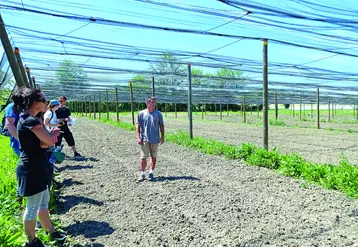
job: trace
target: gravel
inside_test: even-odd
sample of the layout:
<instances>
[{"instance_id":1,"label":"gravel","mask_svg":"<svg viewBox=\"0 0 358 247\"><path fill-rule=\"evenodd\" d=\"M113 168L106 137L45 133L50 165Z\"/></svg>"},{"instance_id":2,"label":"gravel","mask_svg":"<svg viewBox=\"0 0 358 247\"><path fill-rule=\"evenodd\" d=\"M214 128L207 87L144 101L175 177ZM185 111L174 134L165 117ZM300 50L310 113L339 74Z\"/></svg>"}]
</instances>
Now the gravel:
<instances>
[{"instance_id":1,"label":"gravel","mask_svg":"<svg viewBox=\"0 0 358 247\"><path fill-rule=\"evenodd\" d=\"M137 182L140 150L133 133L94 121L79 118L73 129L79 152L87 158L81 161L69 159L59 166L58 180L64 184L61 190L61 201L57 213L65 229L75 242L91 247L112 246L343 246L357 246L358 201L349 198L338 192L330 191L296 180L282 176L268 169L248 166L244 162L228 160L221 157L205 155L171 143L166 143L160 147L155 182ZM251 135L251 129L233 130L230 126L214 124L219 130L203 129L211 137L232 138L229 142ZM69 148L65 147L65 153L72 155ZM194 133L199 134L199 126ZM283 133L282 140L288 136Z\"/></svg>"}]
</instances>

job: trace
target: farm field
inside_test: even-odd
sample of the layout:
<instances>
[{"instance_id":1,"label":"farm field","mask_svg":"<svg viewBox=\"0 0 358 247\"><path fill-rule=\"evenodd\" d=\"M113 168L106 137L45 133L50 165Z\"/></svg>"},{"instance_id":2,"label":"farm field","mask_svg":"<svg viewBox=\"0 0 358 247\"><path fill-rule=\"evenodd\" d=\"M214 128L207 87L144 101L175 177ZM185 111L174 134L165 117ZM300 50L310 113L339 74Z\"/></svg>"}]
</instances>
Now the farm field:
<instances>
[{"instance_id":1,"label":"farm field","mask_svg":"<svg viewBox=\"0 0 358 247\"><path fill-rule=\"evenodd\" d=\"M294 124L285 126L269 126L269 148L271 149L275 147L283 153L297 153L307 160L319 163L338 163L342 154L346 156L351 163L358 163L358 156L357 152L358 146L358 124L356 124L353 116L347 115L343 115L334 122L325 122L321 123L321 129L303 127L296 126L308 124L314 126L316 122L301 121L297 119L291 119L288 115L284 115L278 120L288 122L285 117L290 120ZM201 136L218 140L229 144L238 145L249 142L257 146L263 146L263 135L262 120L253 117L258 124L253 124L231 121L235 118L241 118L241 114L231 114L230 118L224 117L222 123L216 114L208 114L206 120L201 120L201 114L194 114L193 132L195 136ZM176 119L174 113L168 113L166 118L163 112L166 128L169 131L188 130L189 125L185 113L180 113ZM120 114L120 120L131 123L131 114ZM116 120L116 114L111 112L111 119ZM106 119L106 114L102 112L102 118Z\"/></svg>"},{"instance_id":2,"label":"farm field","mask_svg":"<svg viewBox=\"0 0 358 247\"><path fill-rule=\"evenodd\" d=\"M70 233L75 241L88 246L271 246L352 246L356 243L357 215L358 201L347 197L338 192L328 190L304 183L300 180L285 177L265 168L251 167L242 162L225 159L221 157L205 155L171 143L166 143L160 147L160 154L155 182L137 183L139 148L136 143L134 133L119 128L79 117L73 129L79 151L88 158L84 161L67 160L59 166L60 173L58 177L64 185L61 191L61 202L58 208L59 217L65 230ZM234 124L197 123L194 132L198 136L200 127L210 137L227 137L226 142L232 142L238 136L246 137L245 132L257 132L257 140L261 134L258 127L248 125L239 132L229 133ZM167 117L166 122L168 131L177 129L185 125L179 120L171 121ZM351 136L353 142L354 133L329 132L322 130L322 139L329 133ZM289 141L301 133L287 131L285 138ZM67 155L72 155L68 147L64 147ZM323 155L329 152L327 147L321 150Z\"/></svg>"}]
</instances>

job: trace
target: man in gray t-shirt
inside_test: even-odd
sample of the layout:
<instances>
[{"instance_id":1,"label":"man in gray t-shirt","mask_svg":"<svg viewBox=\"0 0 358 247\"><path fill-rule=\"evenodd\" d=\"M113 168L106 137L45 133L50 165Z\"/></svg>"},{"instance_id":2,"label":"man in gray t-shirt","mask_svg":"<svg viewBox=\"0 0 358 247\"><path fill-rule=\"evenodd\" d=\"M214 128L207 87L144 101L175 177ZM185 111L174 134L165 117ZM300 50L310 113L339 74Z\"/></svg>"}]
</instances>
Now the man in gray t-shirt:
<instances>
[{"instance_id":1,"label":"man in gray t-shirt","mask_svg":"<svg viewBox=\"0 0 358 247\"><path fill-rule=\"evenodd\" d=\"M138 117L136 127L136 135L138 144L141 145L141 155L140 176L138 181L143 181L145 178L145 172L147 164L147 159L150 155L151 159L150 166L150 171L148 177L149 182L154 179L154 171L156 164L156 160L158 149L158 145L164 143L164 126L163 117L161 112L155 109L156 105L156 97L148 97L146 101L147 109L143 110L138 113Z\"/></svg>"}]
</instances>

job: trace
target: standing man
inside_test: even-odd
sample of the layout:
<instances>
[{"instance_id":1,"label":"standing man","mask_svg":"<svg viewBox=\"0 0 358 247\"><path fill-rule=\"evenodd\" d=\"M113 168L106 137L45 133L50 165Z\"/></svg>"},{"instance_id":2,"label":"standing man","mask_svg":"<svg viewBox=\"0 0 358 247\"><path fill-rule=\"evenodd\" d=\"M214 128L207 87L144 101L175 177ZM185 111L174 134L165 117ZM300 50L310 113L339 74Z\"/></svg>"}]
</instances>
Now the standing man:
<instances>
[{"instance_id":1,"label":"standing man","mask_svg":"<svg viewBox=\"0 0 358 247\"><path fill-rule=\"evenodd\" d=\"M64 122L64 124L63 125L59 127L61 131L59 137L58 135L58 140L55 145L57 146L61 146L62 140L64 137L67 143L72 149L74 153L74 157L76 158L80 158L82 157L77 151L75 146L75 142L72 134L69 128L69 124L67 123L71 120L70 118L71 114L70 109L66 106L66 102L67 98L64 96L60 96L62 97L59 97L60 106L56 113L57 118L60 122Z\"/></svg>"},{"instance_id":2,"label":"standing man","mask_svg":"<svg viewBox=\"0 0 358 247\"><path fill-rule=\"evenodd\" d=\"M164 143L164 124L162 114L160 111L156 110L156 97L148 97L146 101L147 109L142 110L138 114L138 118L136 126L136 135L138 144L141 145L141 153L140 176L137 181L143 181L145 178L145 172L147 164L147 159L150 155L151 159L150 166L150 171L148 176L148 180L151 181L154 179L154 170L156 165L156 161L158 150L158 145Z\"/></svg>"}]
</instances>

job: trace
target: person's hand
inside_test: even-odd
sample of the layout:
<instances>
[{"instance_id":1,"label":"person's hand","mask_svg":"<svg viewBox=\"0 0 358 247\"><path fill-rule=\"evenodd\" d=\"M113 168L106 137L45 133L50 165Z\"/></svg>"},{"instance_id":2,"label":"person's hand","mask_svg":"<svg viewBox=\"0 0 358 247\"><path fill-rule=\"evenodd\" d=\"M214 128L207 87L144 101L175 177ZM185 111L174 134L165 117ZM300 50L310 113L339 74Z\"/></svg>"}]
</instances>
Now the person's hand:
<instances>
[{"instance_id":1,"label":"person's hand","mask_svg":"<svg viewBox=\"0 0 358 247\"><path fill-rule=\"evenodd\" d=\"M40 147L43 148L48 148L48 145L44 144L41 140L40 145Z\"/></svg>"},{"instance_id":2,"label":"person's hand","mask_svg":"<svg viewBox=\"0 0 358 247\"><path fill-rule=\"evenodd\" d=\"M59 129L54 129L51 131L51 135L54 136L59 136L60 135L60 131L62 130Z\"/></svg>"},{"instance_id":3,"label":"person's hand","mask_svg":"<svg viewBox=\"0 0 358 247\"><path fill-rule=\"evenodd\" d=\"M142 145L143 143L140 137L139 139L138 137L137 141L139 145Z\"/></svg>"},{"instance_id":4,"label":"person's hand","mask_svg":"<svg viewBox=\"0 0 358 247\"><path fill-rule=\"evenodd\" d=\"M164 137L161 137L160 145L164 144L165 140L164 142Z\"/></svg>"}]
</instances>

